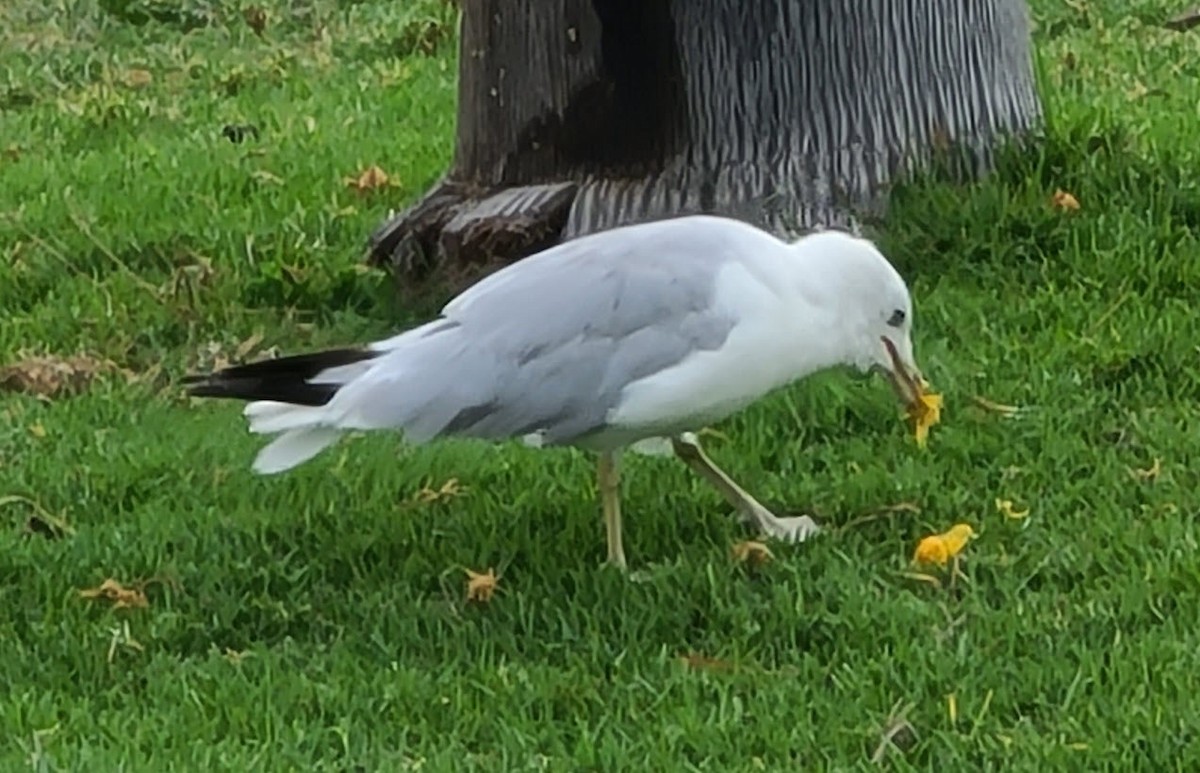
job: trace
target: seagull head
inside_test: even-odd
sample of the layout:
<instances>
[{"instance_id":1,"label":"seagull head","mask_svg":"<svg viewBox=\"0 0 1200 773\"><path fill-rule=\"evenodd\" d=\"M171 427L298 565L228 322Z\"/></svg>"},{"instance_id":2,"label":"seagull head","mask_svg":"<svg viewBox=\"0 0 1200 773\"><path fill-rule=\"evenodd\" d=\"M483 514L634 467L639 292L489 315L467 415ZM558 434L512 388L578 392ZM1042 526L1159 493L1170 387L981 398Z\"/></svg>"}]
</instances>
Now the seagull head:
<instances>
[{"instance_id":1,"label":"seagull head","mask_svg":"<svg viewBox=\"0 0 1200 773\"><path fill-rule=\"evenodd\" d=\"M841 231L829 230L808 235L798 243L810 257L824 303L827 308L832 308L838 334L832 337L840 347L842 361L865 372L879 372L886 376L901 400L909 408L918 403L927 385L916 363L911 335L913 317L911 297L905 281L887 259L871 241Z\"/></svg>"}]
</instances>

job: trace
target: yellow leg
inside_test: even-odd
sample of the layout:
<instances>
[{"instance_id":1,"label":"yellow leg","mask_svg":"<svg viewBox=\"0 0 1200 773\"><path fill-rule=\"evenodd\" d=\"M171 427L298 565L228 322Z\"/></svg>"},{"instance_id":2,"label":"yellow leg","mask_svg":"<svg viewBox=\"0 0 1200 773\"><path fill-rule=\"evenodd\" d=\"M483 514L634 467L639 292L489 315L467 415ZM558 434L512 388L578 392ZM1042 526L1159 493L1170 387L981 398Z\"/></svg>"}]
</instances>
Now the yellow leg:
<instances>
[{"instance_id":1,"label":"yellow leg","mask_svg":"<svg viewBox=\"0 0 1200 773\"><path fill-rule=\"evenodd\" d=\"M600 452L598 464L598 486L601 496L607 539L607 563L622 569L626 569L626 559L623 551L619 480L619 463L618 452Z\"/></svg>"},{"instance_id":2,"label":"yellow leg","mask_svg":"<svg viewBox=\"0 0 1200 773\"><path fill-rule=\"evenodd\" d=\"M791 542L800 542L819 532L817 524L808 516L781 518L776 516L738 485L708 457L693 434L686 433L672 440L675 454L686 464L713 486L731 506L735 508L743 520L755 524L762 533L771 537Z\"/></svg>"}]
</instances>

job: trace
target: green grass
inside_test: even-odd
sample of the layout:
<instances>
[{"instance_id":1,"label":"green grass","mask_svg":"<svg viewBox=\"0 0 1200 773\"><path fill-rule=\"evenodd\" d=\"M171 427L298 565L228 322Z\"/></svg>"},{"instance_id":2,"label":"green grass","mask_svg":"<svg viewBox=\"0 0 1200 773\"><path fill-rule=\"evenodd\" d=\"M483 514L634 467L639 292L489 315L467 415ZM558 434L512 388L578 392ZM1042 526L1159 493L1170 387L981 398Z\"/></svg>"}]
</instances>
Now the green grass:
<instances>
[{"instance_id":1,"label":"green grass","mask_svg":"<svg viewBox=\"0 0 1200 773\"><path fill-rule=\"evenodd\" d=\"M0 9L0 363L26 352L107 357L134 375L108 375L74 398L0 395L0 729L2 770L805 770L866 768L887 727L908 722L884 762L889 769L1195 769L1200 762L1200 561L1196 560L1200 382L1198 290L1200 36L1158 30L1166 2L1033 3L1048 134L1035 150L971 187L918 181L897 191L882 243L910 280L917 303L917 355L948 405L926 451L917 451L884 384L831 373L778 394L724 424L710 451L738 480L779 508L813 511L833 528L817 542L775 547L776 561L755 572L731 564L729 546L746 536L713 493L670 459L632 458L626 463L626 548L640 582L598 569L605 549L589 457L459 442L406 450L388 436L356 437L284 477L258 478L247 469L257 446L233 405L186 401L172 379L238 353L299 350L386 334L417 314L395 303L388 277L360 266L366 236L392 208L416 197L442 172L452 153L455 55L442 2L269 3L265 36L256 37L231 2L214 18L209 3L16 1ZM965 520L978 530L953 589L906 577L916 540ZM128 583L151 577L148 609L114 610L77 594L111 576ZM500 591L488 605L464 605L464 566L500 572ZM363 197L343 182L375 163L398 185ZM67 521L75 533L51 540L24 530L37 513ZM414 494L455 477L466 489L456 498L414 505ZM1014 420L975 407L972 395L1025 407ZM255 124L260 135L236 145L220 135L225 124ZM1047 204L1057 187L1075 194L1082 209L1063 214ZM678 658L694 651L730 668L691 668ZM997 497L1032 510L1022 521L998 513ZM150 72L150 84L126 86L133 69ZM138 10L177 9L139 25ZM1156 480L1130 475L1161 460Z\"/></svg>"}]
</instances>

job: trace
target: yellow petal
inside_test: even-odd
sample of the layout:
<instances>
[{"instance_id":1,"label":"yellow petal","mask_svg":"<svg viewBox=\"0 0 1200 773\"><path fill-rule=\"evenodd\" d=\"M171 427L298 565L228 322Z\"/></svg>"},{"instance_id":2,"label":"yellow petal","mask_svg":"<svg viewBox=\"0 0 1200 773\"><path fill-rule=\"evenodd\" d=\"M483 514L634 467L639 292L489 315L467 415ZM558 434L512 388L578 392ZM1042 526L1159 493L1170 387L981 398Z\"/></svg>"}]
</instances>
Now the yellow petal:
<instances>
[{"instance_id":1,"label":"yellow petal","mask_svg":"<svg viewBox=\"0 0 1200 773\"><path fill-rule=\"evenodd\" d=\"M940 535L948 550L949 557L953 557L959 554L966 545L969 540L976 535L973 529L969 524L961 523L954 526L946 532Z\"/></svg>"},{"instance_id":2,"label":"yellow petal","mask_svg":"<svg viewBox=\"0 0 1200 773\"><path fill-rule=\"evenodd\" d=\"M918 563L935 563L943 566L952 558L961 553L967 543L975 534L973 528L967 524L958 524L943 533L925 537L918 543L914 556L914 561Z\"/></svg>"},{"instance_id":3,"label":"yellow petal","mask_svg":"<svg viewBox=\"0 0 1200 773\"><path fill-rule=\"evenodd\" d=\"M914 561L918 563L935 563L943 566L949 559L949 554L947 548L942 539L941 534L924 537L918 544L914 554Z\"/></svg>"},{"instance_id":4,"label":"yellow petal","mask_svg":"<svg viewBox=\"0 0 1200 773\"><path fill-rule=\"evenodd\" d=\"M1022 519L1028 516L1030 512L1028 508L1018 511L1014 509L1014 503L1010 500L1004 500L997 498L995 502L997 509L1008 518L1013 519Z\"/></svg>"},{"instance_id":5,"label":"yellow petal","mask_svg":"<svg viewBox=\"0 0 1200 773\"><path fill-rule=\"evenodd\" d=\"M908 408L908 416L913 422L914 436L919 447L924 447L927 441L929 429L940 421L940 413L943 403L943 397L939 394L922 392L915 403Z\"/></svg>"}]
</instances>

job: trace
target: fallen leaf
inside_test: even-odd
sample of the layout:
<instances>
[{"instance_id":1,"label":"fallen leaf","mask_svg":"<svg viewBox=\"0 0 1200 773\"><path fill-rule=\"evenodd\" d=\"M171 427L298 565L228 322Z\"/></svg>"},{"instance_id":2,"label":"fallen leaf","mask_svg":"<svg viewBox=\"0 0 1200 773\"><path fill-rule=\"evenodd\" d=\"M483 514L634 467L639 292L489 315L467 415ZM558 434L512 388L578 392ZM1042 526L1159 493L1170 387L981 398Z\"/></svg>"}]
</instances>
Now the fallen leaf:
<instances>
[{"instance_id":1,"label":"fallen leaf","mask_svg":"<svg viewBox=\"0 0 1200 773\"><path fill-rule=\"evenodd\" d=\"M261 332L256 332L247 339L240 343L235 351L235 357L239 360L244 360L262 341L264 337Z\"/></svg>"},{"instance_id":2,"label":"fallen leaf","mask_svg":"<svg viewBox=\"0 0 1200 773\"><path fill-rule=\"evenodd\" d=\"M958 524L943 533L925 537L919 542L915 551L913 560L917 563L933 563L944 566L949 560L958 556L971 538L975 536L973 528L967 524Z\"/></svg>"},{"instance_id":3,"label":"fallen leaf","mask_svg":"<svg viewBox=\"0 0 1200 773\"><path fill-rule=\"evenodd\" d=\"M726 661L710 657L699 653L691 652L686 654L679 656L679 660L689 668L697 670L708 670L725 671L732 670L732 664Z\"/></svg>"},{"instance_id":4,"label":"fallen leaf","mask_svg":"<svg viewBox=\"0 0 1200 773\"><path fill-rule=\"evenodd\" d=\"M143 88L149 86L153 80L153 75L149 70L137 68L133 68L125 72L123 79L126 85L132 88Z\"/></svg>"},{"instance_id":5,"label":"fallen leaf","mask_svg":"<svg viewBox=\"0 0 1200 773\"><path fill-rule=\"evenodd\" d=\"M465 570L468 577L466 601L474 601L486 602L490 601L498 585L498 581L493 568L489 568L487 573L481 574L468 569Z\"/></svg>"},{"instance_id":6,"label":"fallen leaf","mask_svg":"<svg viewBox=\"0 0 1200 773\"><path fill-rule=\"evenodd\" d=\"M240 665L240 663L248 657L252 656L253 652L249 650L245 650L239 651L232 648L226 647L223 654L226 659L235 665Z\"/></svg>"},{"instance_id":7,"label":"fallen leaf","mask_svg":"<svg viewBox=\"0 0 1200 773\"><path fill-rule=\"evenodd\" d=\"M435 490L427 486L419 490L414 496L414 501L427 504L439 501L445 499L452 499L462 494L467 489L460 484L457 478L450 478L442 484L440 488Z\"/></svg>"},{"instance_id":8,"label":"fallen leaf","mask_svg":"<svg viewBox=\"0 0 1200 773\"><path fill-rule=\"evenodd\" d=\"M754 565L761 565L773 560L774 556L767 545L759 541L747 540L733 545L732 552L734 559L740 562L750 561Z\"/></svg>"},{"instance_id":9,"label":"fallen leaf","mask_svg":"<svg viewBox=\"0 0 1200 773\"><path fill-rule=\"evenodd\" d=\"M381 169L378 166L372 165L359 174L356 178L345 178L346 184L360 193L364 193L373 190L387 186L390 182L389 176Z\"/></svg>"},{"instance_id":10,"label":"fallen leaf","mask_svg":"<svg viewBox=\"0 0 1200 773\"><path fill-rule=\"evenodd\" d=\"M1007 500L996 498L995 503L998 510L1005 515L1006 518L1013 519L1023 519L1027 517L1030 512L1029 508L1019 511L1015 509L1014 504L1011 500Z\"/></svg>"},{"instance_id":11,"label":"fallen leaf","mask_svg":"<svg viewBox=\"0 0 1200 773\"><path fill-rule=\"evenodd\" d=\"M1143 469L1130 469L1131 475L1138 480L1143 480L1152 481L1158 478L1161 473L1161 460L1155 456L1151 467Z\"/></svg>"},{"instance_id":12,"label":"fallen leaf","mask_svg":"<svg viewBox=\"0 0 1200 773\"><path fill-rule=\"evenodd\" d=\"M143 608L148 607L148 601L145 595L141 590L134 588L127 588L113 578L109 578L95 588L79 590L79 594L82 598L89 599L102 598L113 602L113 608Z\"/></svg>"},{"instance_id":13,"label":"fallen leaf","mask_svg":"<svg viewBox=\"0 0 1200 773\"><path fill-rule=\"evenodd\" d=\"M43 425L39 422L36 422L29 427L29 431L34 437L41 438L46 438L47 432Z\"/></svg>"},{"instance_id":14,"label":"fallen leaf","mask_svg":"<svg viewBox=\"0 0 1200 773\"><path fill-rule=\"evenodd\" d=\"M21 155L21 147L14 143L7 146L4 149L0 154L4 159L15 162L19 160Z\"/></svg>"},{"instance_id":15,"label":"fallen leaf","mask_svg":"<svg viewBox=\"0 0 1200 773\"><path fill-rule=\"evenodd\" d=\"M1051 202L1054 207L1061 210L1075 211L1080 209L1080 204L1076 197L1070 193L1061 189L1057 189L1051 198Z\"/></svg>"},{"instance_id":16,"label":"fallen leaf","mask_svg":"<svg viewBox=\"0 0 1200 773\"><path fill-rule=\"evenodd\" d=\"M115 370L116 366L111 362L83 355L66 358L51 356L31 356L10 365L0 368L0 391L14 391L48 398L64 394L77 393L90 384L100 373Z\"/></svg>"}]
</instances>

